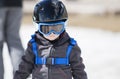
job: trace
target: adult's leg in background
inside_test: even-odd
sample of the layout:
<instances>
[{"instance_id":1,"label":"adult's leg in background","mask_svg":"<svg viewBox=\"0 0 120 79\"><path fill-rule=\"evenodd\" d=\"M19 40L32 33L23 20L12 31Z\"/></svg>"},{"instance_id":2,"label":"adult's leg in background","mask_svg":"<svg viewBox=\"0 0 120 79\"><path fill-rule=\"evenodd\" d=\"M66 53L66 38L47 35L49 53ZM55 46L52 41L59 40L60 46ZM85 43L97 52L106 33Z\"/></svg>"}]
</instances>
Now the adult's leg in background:
<instances>
[{"instance_id":1,"label":"adult's leg in background","mask_svg":"<svg viewBox=\"0 0 120 79\"><path fill-rule=\"evenodd\" d=\"M8 17L7 22L6 37L6 41L8 46L8 50L9 50L12 63L13 67L13 71L14 73L17 69L18 71L18 65L19 65L21 61L21 57L23 56L24 52L24 48L23 48L19 33L21 24L22 14L22 8L20 7L16 7L14 8L13 6L12 8L8 8Z\"/></svg>"},{"instance_id":2,"label":"adult's leg in background","mask_svg":"<svg viewBox=\"0 0 120 79\"><path fill-rule=\"evenodd\" d=\"M6 11L6 9L4 8L0 8L0 79L4 79L4 69L3 56L3 50L4 38L5 34L4 36L5 31L4 33L5 28L4 30L5 25Z\"/></svg>"}]
</instances>

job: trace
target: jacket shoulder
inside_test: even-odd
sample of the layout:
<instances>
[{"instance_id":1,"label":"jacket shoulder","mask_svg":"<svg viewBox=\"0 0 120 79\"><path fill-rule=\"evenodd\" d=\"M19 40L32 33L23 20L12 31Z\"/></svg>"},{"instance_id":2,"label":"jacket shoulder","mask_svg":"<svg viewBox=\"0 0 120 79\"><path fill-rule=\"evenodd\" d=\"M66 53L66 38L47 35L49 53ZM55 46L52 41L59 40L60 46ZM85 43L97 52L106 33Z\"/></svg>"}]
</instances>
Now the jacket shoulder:
<instances>
[{"instance_id":1,"label":"jacket shoulder","mask_svg":"<svg viewBox=\"0 0 120 79\"><path fill-rule=\"evenodd\" d=\"M74 38L70 38L70 44L74 46L78 43L76 41Z\"/></svg>"}]
</instances>

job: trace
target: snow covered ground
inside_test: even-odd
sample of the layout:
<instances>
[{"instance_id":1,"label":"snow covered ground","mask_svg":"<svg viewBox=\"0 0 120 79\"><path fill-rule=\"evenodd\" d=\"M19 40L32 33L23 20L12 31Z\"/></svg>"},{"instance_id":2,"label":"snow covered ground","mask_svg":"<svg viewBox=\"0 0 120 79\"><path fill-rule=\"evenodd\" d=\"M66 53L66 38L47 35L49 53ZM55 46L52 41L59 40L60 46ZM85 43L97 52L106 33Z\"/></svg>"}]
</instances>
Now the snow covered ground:
<instances>
[{"instance_id":1,"label":"snow covered ground","mask_svg":"<svg viewBox=\"0 0 120 79\"><path fill-rule=\"evenodd\" d=\"M86 68L86 71L88 75L88 79L120 79L120 32L116 32L118 33L108 31L95 29L91 29L79 27L69 27L68 25L67 30L71 37L73 37L77 40L78 44L80 47L82 51L82 57L83 57ZM24 47L25 48L26 48L28 40L32 37L29 36L34 33L35 29L36 30L34 26L30 25L22 25L20 33ZM12 67L10 62L8 53L6 45L4 46L4 50L5 68L5 79L12 79Z\"/></svg>"}]
</instances>

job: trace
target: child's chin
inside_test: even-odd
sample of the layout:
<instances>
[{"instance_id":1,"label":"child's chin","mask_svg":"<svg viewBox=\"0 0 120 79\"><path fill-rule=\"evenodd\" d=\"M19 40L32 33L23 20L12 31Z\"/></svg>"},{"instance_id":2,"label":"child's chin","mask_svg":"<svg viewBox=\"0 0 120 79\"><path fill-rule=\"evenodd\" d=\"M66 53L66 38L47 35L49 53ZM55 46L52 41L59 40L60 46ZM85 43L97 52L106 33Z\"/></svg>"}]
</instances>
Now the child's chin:
<instances>
[{"instance_id":1,"label":"child's chin","mask_svg":"<svg viewBox=\"0 0 120 79\"><path fill-rule=\"evenodd\" d=\"M54 38L49 39L47 40L53 41L57 38L52 39Z\"/></svg>"},{"instance_id":2,"label":"child's chin","mask_svg":"<svg viewBox=\"0 0 120 79\"><path fill-rule=\"evenodd\" d=\"M59 36L60 35L56 36L44 36L45 38L51 41L52 41L56 40Z\"/></svg>"}]
</instances>

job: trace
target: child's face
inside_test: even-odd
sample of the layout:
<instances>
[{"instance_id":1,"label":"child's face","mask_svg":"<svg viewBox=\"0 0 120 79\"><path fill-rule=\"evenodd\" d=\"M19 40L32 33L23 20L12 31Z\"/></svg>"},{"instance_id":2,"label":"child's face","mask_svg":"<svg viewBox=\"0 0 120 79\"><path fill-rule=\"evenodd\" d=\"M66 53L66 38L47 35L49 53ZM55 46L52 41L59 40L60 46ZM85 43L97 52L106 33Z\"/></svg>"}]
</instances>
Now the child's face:
<instances>
[{"instance_id":1,"label":"child's face","mask_svg":"<svg viewBox=\"0 0 120 79\"><path fill-rule=\"evenodd\" d=\"M49 35L44 35L45 38L52 41L58 38L59 36L59 35L52 33Z\"/></svg>"},{"instance_id":2,"label":"child's face","mask_svg":"<svg viewBox=\"0 0 120 79\"><path fill-rule=\"evenodd\" d=\"M40 23L38 24L38 28L40 33L44 35L43 36L47 39L52 41L53 40L57 39L61 33L65 30L65 22L63 22L59 21L61 22L47 23Z\"/></svg>"}]
</instances>

